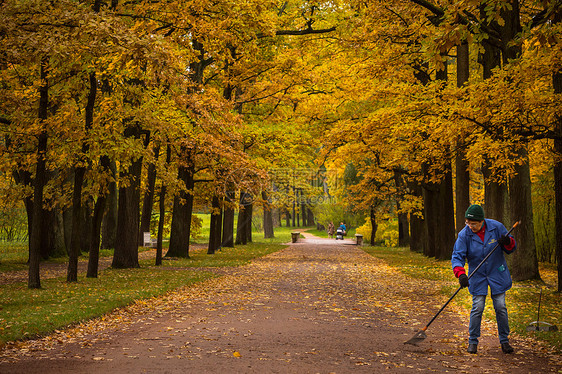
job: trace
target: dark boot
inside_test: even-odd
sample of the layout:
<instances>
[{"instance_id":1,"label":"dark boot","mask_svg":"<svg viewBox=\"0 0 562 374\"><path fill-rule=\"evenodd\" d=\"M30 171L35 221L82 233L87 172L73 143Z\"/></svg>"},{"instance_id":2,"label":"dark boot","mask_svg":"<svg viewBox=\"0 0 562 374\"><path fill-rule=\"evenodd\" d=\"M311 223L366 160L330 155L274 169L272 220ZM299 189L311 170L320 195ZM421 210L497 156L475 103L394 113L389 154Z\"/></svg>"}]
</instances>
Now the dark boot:
<instances>
[{"instance_id":1,"label":"dark boot","mask_svg":"<svg viewBox=\"0 0 562 374\"><path fill-rule=\"evenodd\" d=\"M501 348L503 353L508 354L510 354L514 352L514 350L510 345L509 343L501 343Z\"/></svg>"},{"instance_id":2,"label":"dark boot","mask_svg":"<svg viewBox=\"0 0 562 374\"><path fill-rule=\"evenodd\" d=\"M477 344L469 344L467 350L468 353L472 354L476 354L477 352ZM502 346L503 348L503 345Z\"/></svg>"}]
</instances>

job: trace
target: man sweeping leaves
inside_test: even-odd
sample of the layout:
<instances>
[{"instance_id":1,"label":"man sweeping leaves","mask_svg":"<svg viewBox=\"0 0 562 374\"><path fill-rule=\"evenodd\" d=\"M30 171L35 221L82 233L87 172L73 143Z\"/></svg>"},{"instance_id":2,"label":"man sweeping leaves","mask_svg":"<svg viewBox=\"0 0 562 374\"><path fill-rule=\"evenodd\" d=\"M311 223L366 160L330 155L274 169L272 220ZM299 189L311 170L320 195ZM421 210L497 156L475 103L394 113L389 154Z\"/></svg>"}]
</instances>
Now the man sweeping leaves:
<instances>
[{"instance_id":1,"label":"man sweeping leaves","mask_svg":"<svg viewBox=\"0 0 562 374\"><path fill-rule=\"evenodd\" d=\"M499 222L492 219L485 219L483 208L479 205L471 205L465 212L466 227L461 230L455 243L451 262L454 273L458 279L461 287L468 287L472 298L472 307L470 315L469 330L468 352L473 354L477 353L478 340L481 332L481 320L489 287L495 311L499 337L501 348L504 353L513 353L514 349L510 346L508 337L509 333L508 313L505 301L505 293L512 287L512 280L503 253L512 253L516 248L515 240L508 233L507 229ZM480 264L485 257L498 243L504 251L495 251L481 267L470 278L470 283L464 267L468 261L469 273Z\"/></svg>"}]
</instances>

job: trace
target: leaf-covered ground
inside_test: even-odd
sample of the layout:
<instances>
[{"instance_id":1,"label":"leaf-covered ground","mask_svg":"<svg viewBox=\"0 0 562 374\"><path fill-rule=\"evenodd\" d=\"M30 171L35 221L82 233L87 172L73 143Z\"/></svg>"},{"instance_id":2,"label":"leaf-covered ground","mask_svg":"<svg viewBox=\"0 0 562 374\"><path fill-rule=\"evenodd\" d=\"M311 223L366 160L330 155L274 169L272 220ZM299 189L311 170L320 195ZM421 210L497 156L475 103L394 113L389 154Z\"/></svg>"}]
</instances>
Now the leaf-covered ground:
<instances>
[{"instance_id":1,"label":"leaf-covered ground","mask_svg":"<svg viewBox=\"0 0 562 374\"><path fill-rule=\"evenodd\" d=\"M517 353L508 356L501 353L493 323L485 324L478 355L466 354L467 313L455 308L448 309L427 329L428 338L417 346L405 345L405 341L425 325L446 299L441 293L442 281L426 281L409 277L389 267L381 260L368 255L351 243L331 240L305 239L281 251L256 260L252 264L234 269L225 275L173 293L166 297L140 302L106 316L38 340L23 342L0 351L0 372L19 373L163 373L329 373L418 372L499 373L562 372L562 358L533 341L511 338Z\"/></svg>"}]
</instances>

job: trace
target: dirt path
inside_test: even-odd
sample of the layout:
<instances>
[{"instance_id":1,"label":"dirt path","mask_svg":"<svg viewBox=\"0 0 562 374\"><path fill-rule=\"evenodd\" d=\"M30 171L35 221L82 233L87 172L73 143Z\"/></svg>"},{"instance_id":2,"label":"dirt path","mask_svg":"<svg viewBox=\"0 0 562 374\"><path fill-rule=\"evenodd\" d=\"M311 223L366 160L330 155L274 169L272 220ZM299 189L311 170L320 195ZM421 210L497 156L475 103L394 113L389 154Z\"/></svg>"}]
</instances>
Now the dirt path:
<instances>
[{"instance_id":1,"label":"dirt path","mask_svg":"<svg viewBox=\"0 0 562 374\"><path fill-rule=\"evenodd\" d=\"M448 309L428 330L428 338L418 346L402 344L429 320L446 298L439 294L437 284L412 280L389 268L381 261L366 254L348 241L309 239L301 240L282 251L257 260L228 274L180 291L165 298L138 305L45 338L0 351L0 373L180 373L374 373L447 372L470 373L510 373L561 372L562 357L549 355L531 342L513 338L516 355L502 355L493 329L485 328L477 356L465 353L467 317Z\"/></svg>"}]
</instances>

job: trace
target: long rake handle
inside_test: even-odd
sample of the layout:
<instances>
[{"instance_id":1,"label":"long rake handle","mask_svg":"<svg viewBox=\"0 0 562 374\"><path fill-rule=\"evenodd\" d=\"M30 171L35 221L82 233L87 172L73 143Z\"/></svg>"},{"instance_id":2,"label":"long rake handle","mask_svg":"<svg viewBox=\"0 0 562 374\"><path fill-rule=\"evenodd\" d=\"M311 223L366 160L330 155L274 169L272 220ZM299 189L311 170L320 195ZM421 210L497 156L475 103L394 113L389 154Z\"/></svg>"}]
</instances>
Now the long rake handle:
<instances>
[{"instance_id":1,"label":"long rake handle","mask_svg":"<svg viewBox=\"0 0 562 374\"><path fill-rule=\"evenodd\" d=\"M421 331L426 331L431 324L437 317L446 307L450 302L458 293L463 287L459 287L455 292L440 309L426 325ZM486 256L474 270L469 274L468 279L470 279L479 269L487 260L494 252L499 246L499 242ZM517 221L506 234L509 235L522 221Z\"/></svg>"}]
</instances>

